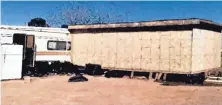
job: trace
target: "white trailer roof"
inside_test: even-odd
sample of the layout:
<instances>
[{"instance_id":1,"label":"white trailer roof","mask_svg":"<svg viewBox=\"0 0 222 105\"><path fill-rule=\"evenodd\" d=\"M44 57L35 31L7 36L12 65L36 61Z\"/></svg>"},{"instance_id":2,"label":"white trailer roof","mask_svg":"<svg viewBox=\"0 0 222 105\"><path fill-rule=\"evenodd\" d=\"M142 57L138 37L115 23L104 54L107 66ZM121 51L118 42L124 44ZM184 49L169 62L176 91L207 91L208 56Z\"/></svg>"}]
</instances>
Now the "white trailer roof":
<instances>
[{"instance_id":1,"label":"white trailer roof","mask_svg":"<svg viewBox=\"0 0 222 105\"><path fill-rule=\"evenodd\" d=\"M64 33L69 34L69 33L68 29L61 28L57 28L43 27L37 27L23 26L14 26L4 25L0 25L1 28L0 29L16 30L30 31L43 32L58 33Z\"/></svg>"}]
</instances>

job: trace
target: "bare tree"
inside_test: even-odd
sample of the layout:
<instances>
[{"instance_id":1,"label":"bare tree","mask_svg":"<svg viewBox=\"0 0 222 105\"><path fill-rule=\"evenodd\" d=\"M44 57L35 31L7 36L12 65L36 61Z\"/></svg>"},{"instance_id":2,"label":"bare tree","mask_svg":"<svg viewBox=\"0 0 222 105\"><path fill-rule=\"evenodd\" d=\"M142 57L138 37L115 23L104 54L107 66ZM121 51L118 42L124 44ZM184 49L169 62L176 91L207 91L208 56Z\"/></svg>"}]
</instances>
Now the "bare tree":
<instances>
[{"instance_id":1,"label":"bare tree","mask_svg":"<svg viewBox=\"0 0 222 105\"><path fill-rule=\"evenodd\" d=\"M118 11L113 11L113 9L112 8L108 8L111 10L108 12L104 12L106 13L99 11L105 7L99 7L99 10L98 7L94 7L88 8L83 5L79 5L78 2L71 2L69 6L65 5L64 6L60 8L60 12L57 14L51 14L47 19L50 25L53 26L69 25L86 24L93 24L108 23L121 22L122 20L122 15L118 15Z\"/></svg>"}]
</instances>

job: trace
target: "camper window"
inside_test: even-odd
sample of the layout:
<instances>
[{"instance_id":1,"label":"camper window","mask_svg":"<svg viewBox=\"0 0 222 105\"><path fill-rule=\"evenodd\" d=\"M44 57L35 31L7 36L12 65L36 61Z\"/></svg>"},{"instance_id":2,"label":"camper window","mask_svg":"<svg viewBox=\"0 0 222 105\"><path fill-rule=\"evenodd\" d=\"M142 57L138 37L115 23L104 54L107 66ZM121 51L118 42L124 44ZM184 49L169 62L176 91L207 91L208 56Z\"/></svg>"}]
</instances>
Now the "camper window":
<instances>
[{"instance_id":1,"label":"camper window","mask_svg":"<svg viewBox=\"0 0 222 105\"><path fill-rule=\"evenodd\" d=\"M47 49L50 50L66 50L66 42L64 41L48 41Z\"/></svg>"},{"instance_id":2,"label":"camper window","mask_svg":"<svg viewBox=\"0 0 222 105\"><path fill-rule=\"evenodd\" d=\"M56 49L56 42L48 42L48 50L51 50Z\"/></svg>"}]
</instances>

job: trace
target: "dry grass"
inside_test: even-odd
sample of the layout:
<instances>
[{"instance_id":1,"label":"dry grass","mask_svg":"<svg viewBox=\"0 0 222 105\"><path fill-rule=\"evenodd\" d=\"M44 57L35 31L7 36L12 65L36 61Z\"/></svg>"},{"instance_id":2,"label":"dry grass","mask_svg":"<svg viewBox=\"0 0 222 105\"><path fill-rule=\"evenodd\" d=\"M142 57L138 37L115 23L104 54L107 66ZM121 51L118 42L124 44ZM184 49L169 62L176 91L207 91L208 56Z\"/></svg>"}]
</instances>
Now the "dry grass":
<instances>
[{"instance_id":1,"label":"dry grass","mask_svg":"<svg viewBox=\"0 0 222 105\"><path fill-rule=\"evenodd\" d=\"M108 79L103 77L98 77L86 76L89 80L88 82L74 83L67 83L69 76L53 76L45 78L37 78L29 82L25 82L21 80L3 81L2 84L2 105L222 105L222 87L195 86L163 86L158 83L146 80L131 79L125 78L112 78Z\"/></svg>"}]
</instances>

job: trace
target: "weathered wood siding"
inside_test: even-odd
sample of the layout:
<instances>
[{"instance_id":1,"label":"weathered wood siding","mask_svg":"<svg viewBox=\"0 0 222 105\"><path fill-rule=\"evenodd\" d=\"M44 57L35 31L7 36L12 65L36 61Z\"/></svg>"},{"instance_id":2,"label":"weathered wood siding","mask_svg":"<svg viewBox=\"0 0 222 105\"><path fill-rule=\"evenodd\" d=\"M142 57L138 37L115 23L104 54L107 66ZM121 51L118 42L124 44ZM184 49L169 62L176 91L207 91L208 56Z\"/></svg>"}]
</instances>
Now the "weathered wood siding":
<instances>
[{"instance_id":1,"label":"weathered wood siding","mask_svg":"<svg viewBox=\"0 0 222 105\"><path fill-rule=\"evenodd\" d=\"M199 68L194 65L198 62L196 58L200 56L196 56L191 52L197 52L201 49L196 47L198 44L203 45L196 41L192 42L192 34L197 33L196 30L191 31L167 31L145 32L123 32L101 33L84 33L72 34L72 62L75 64L84 66L87 63L97 64L101 64L103 68L116 69L125 70L144 71L148 72L152 71L155 72L178 73L190 73L200 69L206 69L204 68ZM217 63L210 66L213 67L217 67ZM192 43L197 44L192 48ZM214 55L215 59L219 55ZM194 37L199 35L195 34ZM210 47L215 45L211 44Z\"/></svg>"},{"instance_id":2,"label":"weathered wood siding","mask_svg":"<svg viewBox=\"0 0 222 105\"><path fill-rule=\"evenodd\" d=\"M221 63L221 57L220 59L221 54L220 50L221 46L221 33L207 30L201 29L193 29L193 33L192 50L192 72L194 73L207 70L216 68L220 67Z\"/></svg>"}]
</instances>

